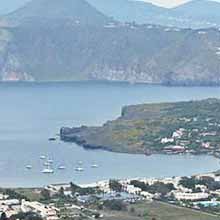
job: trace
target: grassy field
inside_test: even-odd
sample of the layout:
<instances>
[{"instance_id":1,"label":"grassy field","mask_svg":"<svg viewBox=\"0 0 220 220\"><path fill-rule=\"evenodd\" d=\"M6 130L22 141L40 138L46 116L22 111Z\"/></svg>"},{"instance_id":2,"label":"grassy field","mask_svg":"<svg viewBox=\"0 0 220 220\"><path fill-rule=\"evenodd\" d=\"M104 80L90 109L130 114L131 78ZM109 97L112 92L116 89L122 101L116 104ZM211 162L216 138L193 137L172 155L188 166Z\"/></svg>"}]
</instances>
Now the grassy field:
<instances>
[{"instance_id":1,"label":"grassy field","mask_svg":"<svg viewBox=\"0 0 220 220\"><path fill-rule=\"evenodd\" d=\"M111 212L105 213L105 217L102 219L107 220L153 220L151 219L160 220L216 220L220 219L220 217L215 216L201 212L196 211L184 208L173 206L171 205L158 202L153 202L151 203L147 202L143 202L138 204L132 205L128 208L128 211L115 212Z\"/></svg>"},{"instance_id":2,"label":"grassy field","mask_svg":"<svg viewBox=\"0 0 220 220\"><path fill-rule=\"evenodd\" d=\"M26 188L28 189L24 188L19 188L15 189L15 192L19 193L20 195L24 196L31 201L39 201L41 198L40 189L35 189L29 188L31 189Z\"/></svg>"}]
</instances>

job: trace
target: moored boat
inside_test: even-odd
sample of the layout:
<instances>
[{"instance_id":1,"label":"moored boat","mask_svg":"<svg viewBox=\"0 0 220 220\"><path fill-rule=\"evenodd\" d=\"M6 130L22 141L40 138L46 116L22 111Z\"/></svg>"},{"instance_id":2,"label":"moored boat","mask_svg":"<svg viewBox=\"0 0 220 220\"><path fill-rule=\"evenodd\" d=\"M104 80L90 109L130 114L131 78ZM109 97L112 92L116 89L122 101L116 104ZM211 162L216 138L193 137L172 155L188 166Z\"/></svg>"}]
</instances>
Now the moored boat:
<instances>
[{"instance_id":1,"label":"moored boat","mask_svg":"<svg viewBox=\"0 0 220 220\"><path fill-rule=\"evenodd\" d=\"M75 171L79 172L83 172L84 170L85 169L81 167L77 167L76 166Z\"/></svg>"},{"instance_id":2,"label":"moored boat","mask_svg":"<svg viewBox=\"0 0 220 220\"><path fill-rule=\"evenodd\" d=\"M46 168L41 171L41 172L45 174L53 174L54 172L54 170L50 168Z\"/></svg>"},{"instance_id":3,"label":"moored boat","mask_svg":"<svg viewBox=\"0 0 220 220\"><path fill-rule=\"evenodd\" d=\"M26 165L26 169L32 169L32 165Z\"/></svg>"}]
</instances>

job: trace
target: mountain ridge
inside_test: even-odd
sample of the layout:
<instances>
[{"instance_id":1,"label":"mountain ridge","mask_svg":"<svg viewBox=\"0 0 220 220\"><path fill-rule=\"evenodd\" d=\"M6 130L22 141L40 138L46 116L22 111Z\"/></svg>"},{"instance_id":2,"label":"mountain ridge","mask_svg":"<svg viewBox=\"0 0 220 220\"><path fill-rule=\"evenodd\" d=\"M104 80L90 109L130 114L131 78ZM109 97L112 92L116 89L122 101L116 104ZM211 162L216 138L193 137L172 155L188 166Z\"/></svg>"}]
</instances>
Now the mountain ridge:
<instances>
[{"instance_id":1,"label":"mountain ridge","mask_svg":"<svg viewBox=\"0 0 220 220\"><path fill-rule=\"evenodd\" d=\"M157 24L165 26L174 26L182 28L194 28L192 29L204 28L220 26L220 3L212 1L206 0L200 0L190 1L186 3L173 8L166 8L154 5L150 3L146 2L135 1L129 0L120 0L122 6L120 8L120 13L119 13L118 3L113 0L86 0L100 11L107 15L112 17L117 20L123 22L132 22L134 21L140 24L144 24L148 23Z\"/></svg>"},{"instance_id":2,"label":"mountain ridge","mask_svg":"<svg viewBox=\"0 0 220 220\"><path fill-rule=\"evenodd\" d=\"M98 80L136 82L156 84L175 85L220 85L220 31L216 28L194 30L190 29L181 29L174 27L166 27L159 25L145 24L147 25L138 25L133 22L129 23L115 21L99 12L85 1L77 0L73 1L69 0L65 0L65 4L60 9L59 4L59 0L43 0L38 1L34 0L34 7L29 10L27 4L25 11L20 9L6 18L10 18L11 25L3 25L0 28L0 80L5 81L15 80L56 81L85 80ZM46 10L39 14L39 8L44 7L45 2L50 3L50 8L57 8L45 17ZM88 11L86 18L83 14ZM69 16L65 13L63 13L68 10ZM81 7L86 9L77 10ZM58 4L52 4L56 1ZM73 11L74 7L76 12Z\"/></svg>"},{"instance_id":3,"label":"mountain ridge","mask_svg":"<svg viewBox=\"0 0 220 220\"><path fill-rule=\"evenodd\" d=\"M27 4L13 12L9 13L8 15L4 16L6 20L15 25L23 25L26 23L30 23L36 20L35 24L43 20L50 20L53 22L57 20L70 20L73 22L79 23L85 25L102 25L111 20L92 6L85 0L52 0L54 1L48 0L31 0Z\"/></svg>"}]
</instances>

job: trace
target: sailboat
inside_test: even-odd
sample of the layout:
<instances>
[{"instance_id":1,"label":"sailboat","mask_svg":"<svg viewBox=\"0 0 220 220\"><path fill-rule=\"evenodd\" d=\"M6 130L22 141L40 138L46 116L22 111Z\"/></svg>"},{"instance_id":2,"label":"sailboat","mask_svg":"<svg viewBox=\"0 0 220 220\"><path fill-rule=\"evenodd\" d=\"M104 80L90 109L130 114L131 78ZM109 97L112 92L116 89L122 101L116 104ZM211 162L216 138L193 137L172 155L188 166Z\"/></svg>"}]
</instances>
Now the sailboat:
<instances>
[{"instance_id":1,"label":"sailboat","mask_svg":"<svg viewBox=\"0 0 220 220\"><path fill-rule=\"evenodd\" d=\"M50 166L49 164L48 166L41 171L42 173L47 174L53 174L54 172L54 171Z\"/></svg>"},{"instance_id":2,"label":"sailboat","mask_svg":"<svg viewBox=\"0 0 220 220\"><path fill-rule=\"evenodd\" d=\"M91 168L97 168L100 167L96 164L93 164L92 163Z\"/></svg>"},{"instance_id":3,"label":"sailboat","mask_svg":"<svg viewBox=\"0 0 220 220\"><path fill-rule=\"evenodd\" d=\"M26 165L26 169L32 169L32 165Z\"/></svg>"},{"instance_id":4,"label":"sailboat","mask_svg":"<svg viewBox=\"0 0 220 220\"><path fill-rule=\"evenodd\" d=\"M41 161L42 160L46 159L46 156L42 155L40 157Z\"/></svg>"},{"instance_id":5,"label":"sailboat","mask_svg":"<svg viewBox=\"0 0 220 220\"><path fill-rule=\"evenodd\" d=\"M81 167L77 167L76 166L75 171L79 172L83 172L84 170L85 169Z\"/></svg>"},{"instance_id":6,"label":"sailboat","mask_svg":"<svg viewBox=\"0 0 220 220\"><path fill-rule=\"evenodd\" d=\"M63 170L67 168L66 167L62 165L61 164L58 168L59 170Z\"/></svg>"}]
</instances>

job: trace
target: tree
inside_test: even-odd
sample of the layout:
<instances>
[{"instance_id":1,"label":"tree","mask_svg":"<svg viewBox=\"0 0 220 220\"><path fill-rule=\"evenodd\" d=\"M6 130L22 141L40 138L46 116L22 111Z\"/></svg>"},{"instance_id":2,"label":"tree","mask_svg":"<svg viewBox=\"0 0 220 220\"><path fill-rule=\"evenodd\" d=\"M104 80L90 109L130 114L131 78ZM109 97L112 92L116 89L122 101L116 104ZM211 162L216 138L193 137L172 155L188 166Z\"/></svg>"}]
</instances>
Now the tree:
<instances>
[{"instance_id":1,"label":"tree","mask_svg":"<svg viewBox=\"0 0 220 220\"><path fill-rule=\"evenodd\" d=\"M109 182L109 186L111 190L117 192L121 192L123 187L122 188L122 184L121 184L116 180L110 180Z\"/></svg>"},{"instance_id":2,"label":"tree","mask_svg":"<svg viewBox=\"0 0 220 220\"><path fill-rule=\"evenodd\" d=\"M13 215L9 218L12 220L18 220L16 219L25 220L42 220L42 216L41 218L38 214L31 212L23 213L25 212L21 212L15 215Z\"/></svg>"},{"instance_id":3,"label":"tree","mask_svg":"<svg viewBox=\"0 0 220 220\"><path fill-rule=\"evenodd\" d=\"M72 195L76 195L74 194L77 193L79 191L80 187L75 184L71 182L70 183L70 189L72 193Z\"/></svg>"},{"instance_id":4,"label":"tree","mask_svg":"<svg viewBox=\"0 0 220 220\"><path fill-rule=\"evenodd\" d=\"M65 196L64 193L64 188L62 186L59 190L59 193L58 193L60 197L64 197Z\"/></svg>"},{"instance_id":5,"label":"tree","mask_svg":"<svg viewBox=\"0 0 220 220\"><path fill-rule=\"evenodd\" d=\"M118 211L126 210L126 208L127 208L125 203L121 200L106 200L103 205L107 208L111 210Z\"/></svg>"},{"instance_id":6,"label":"tree","mask_svg":"<svg viewBox=\"0 0 220 220\"><path fill-rule=\"evenodd\" d=\"M0 220L7 220L8 219L5 212L4 211L1 215Z\"/></svg>"},{"instance_id":7,"label":"tree","mask_svg":"<svg viewBox=\"0 0 220 220\"><path fill-rule=\"evenodd\" d=\"M41 196L43 197L43 200L49 200L50 198L50 194L49 190L45 189L44 188L41 192Z\"/></svg>"},{"instance_id":8,"label":"tree","mask_svg":"<svg viewBox=\"0 0 220 220\"><path fill-rule=\"evenodd\" d=\"M135 213L136 211L134 207L131 207L130 210L131 213Z\"/></svg>"}]
</instances>

